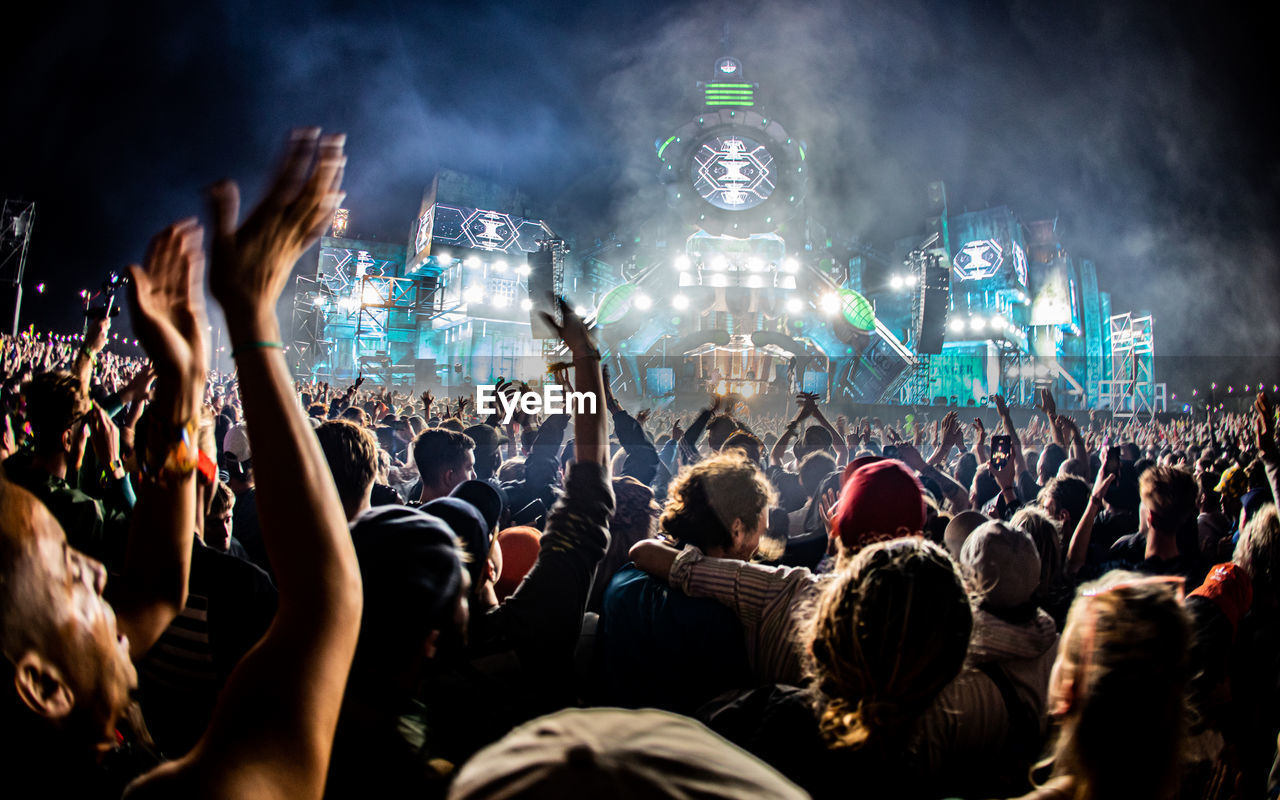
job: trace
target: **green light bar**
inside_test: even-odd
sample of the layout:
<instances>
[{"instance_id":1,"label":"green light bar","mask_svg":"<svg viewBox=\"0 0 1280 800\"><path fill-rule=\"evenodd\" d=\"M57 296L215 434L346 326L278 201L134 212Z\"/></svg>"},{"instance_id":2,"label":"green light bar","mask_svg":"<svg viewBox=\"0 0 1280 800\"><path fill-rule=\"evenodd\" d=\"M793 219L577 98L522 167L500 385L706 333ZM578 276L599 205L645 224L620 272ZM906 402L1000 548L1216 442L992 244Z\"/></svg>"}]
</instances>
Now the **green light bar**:
<instances>
[{"instance_id":1,"label":"green light bar","mask_svg":"<svg viewBox=\"0 0 1280 800\"><path fill-rule=\"evenodd\" d=\"M658 151L658 157L663 160L663 154L666 148L677 138L674 134L664 142Z\"/></svg>"},{"instance_id":2,"label":"green light bar","mask_svg":"<svg viewBox=\"0 0 1280 800\"><path fill-rule=\"evenodd\" d=\"M749 107L754 105L754 103L750 101L737 101L731 102L709 101L705 104L708 106L730 106Z\"/></svg>"},{"instance_id":3,"label":"green light bar","mask_svg":"<svg viewBox=\"0 0 1280 800\"><path fill-rule=\"evenodd\" d=\"M726 89L708 88L704 91L708 94L724 94L747 95L753 94L753 89Z\"/></svg>"},{"instance_id":4,"label":"green light bar","mask_svg":"<svg viewBox=\"0 0 1280 800\"><path fill-rule=\"evenodd\" d=\"M709 89L713 88L718 89L753 89L755 84L737 83L708 83L704 85Z\"/></svg>"}]
</instances>

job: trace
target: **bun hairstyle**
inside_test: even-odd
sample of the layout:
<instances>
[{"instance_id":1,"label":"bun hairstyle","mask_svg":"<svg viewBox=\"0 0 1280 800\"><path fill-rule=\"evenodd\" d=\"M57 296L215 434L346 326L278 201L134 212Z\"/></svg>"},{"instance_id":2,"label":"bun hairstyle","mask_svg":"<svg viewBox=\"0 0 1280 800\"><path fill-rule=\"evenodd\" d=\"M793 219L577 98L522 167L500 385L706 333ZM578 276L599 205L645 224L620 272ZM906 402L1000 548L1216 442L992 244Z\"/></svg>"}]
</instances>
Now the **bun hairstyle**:
<instances>
[{"instance_id":1,"label":"bun hairstyle","mask_svg":"<svg viewBox=\"0 0 1280 800\"><path fill-rule=\"evenodd\" d=\"M684 468L669 486L667 501L659 521L661 531L681 545L692 544L704 550L710 547L729 547L733 544L732 529L733 522L740 519L748 530L753 530L766 510L777 503L777 495L763 473L739 450L730 450Z\"/></svg>"},{"instance_id":2,"label":"bun hairstyle","mask_svg":"<svg viewBox=\"0 0 1280 800\"><path fill-rule=\"evenodd\" d=\"M1113 571L1101 580L1084 586L1069 612L1051 682L1049 711L1061 724L1050 756L1040 766L1054 765L1054 774L1074 777L1078 796L1101 798L1156 798L1170 796L1176 786L1177 772L1188 719L1186 696L1190 623L1180 598L1181 580Z\"/></svg>"},{"instance_id":3,"label":"bun hairstyle","mask_svg":"<svg viewBox=\"0 0 1280 800\"><path fill-rule=\"evenodd\" d=\"M971 603L956 565L942 548L920 537L911 537L869 545L854 556L847 570L825 588L805 633L808 667L819 715L820 731L829 748L892 750L909 735L915 722L948 683L958 676L967 652L972 625Z\"/></svg>"}]
</instances>

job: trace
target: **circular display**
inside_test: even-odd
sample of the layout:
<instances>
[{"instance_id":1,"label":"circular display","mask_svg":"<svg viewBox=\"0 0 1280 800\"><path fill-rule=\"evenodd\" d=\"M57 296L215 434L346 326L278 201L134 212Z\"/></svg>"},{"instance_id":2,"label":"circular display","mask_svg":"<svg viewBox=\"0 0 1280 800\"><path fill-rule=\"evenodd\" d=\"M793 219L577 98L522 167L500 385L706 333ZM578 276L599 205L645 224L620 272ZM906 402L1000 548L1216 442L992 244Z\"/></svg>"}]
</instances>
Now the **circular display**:
<instances>
[{"instance_id":1,"label":"circular display","mask_svg":"<svg viewBox=\"0 0 1280 800\"><path fill-rule=\"evenodd\" d=\"M715 207L729 211L739 211L753 208L766 201L775 188L774 158L763 144L746 136L724 135L714 137L702 142L693 156L691 175L694 188L701 197Z\"/></svg>"}]
</instances>

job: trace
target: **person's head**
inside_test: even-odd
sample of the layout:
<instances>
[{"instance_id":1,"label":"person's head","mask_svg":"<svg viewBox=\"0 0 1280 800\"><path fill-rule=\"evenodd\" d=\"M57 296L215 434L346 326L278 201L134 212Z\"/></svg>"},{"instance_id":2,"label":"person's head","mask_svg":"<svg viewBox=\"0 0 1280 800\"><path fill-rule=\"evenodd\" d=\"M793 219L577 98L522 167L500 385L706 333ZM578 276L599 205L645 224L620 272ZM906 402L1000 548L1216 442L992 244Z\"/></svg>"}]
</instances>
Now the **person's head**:
<instances>
[{"instance_id":1,"label":"person's head","mask_svg":"<svg viewBox=\"0 0 1280 800\"><path fill-rule=\"evenodd\" d=\"M711 555L747 559L754 553L768 524L768 509L777 503L776 493L762 472L740 452L731 450L682 469L669 486L666 504L659 521L661 531L681 545L693 544Z\"/></svg>"},{"instance_id":2,"label":"person's head","mask_svg":"<svg viewBox=\"0 0 1280 800\"><path fill-rule=\"evenodd\" d=\"M980 595L983 608L999 614L1029 607L1040 580L1041 565L1036 546L1029 534L1002 521L993 520L982 524L967 537L961 550L960 563L972 580L973 587Z\"/></svg>"},{"instance_id":3,"label":"person's head","mask_svg":"<svg viewBox=\"0 0 1280 800\"><path fill-rule=\"evenodd\" d=\"M397 693L415 689L425 663L438 655L455 656L462 651L469 612L469 578L463 564L464 555L449 527L436 516L406 506L381 506L368 509L351 522L351 534L362 577L364 600L363 618L348 690L361 687L364 692L383 692L382 683L393 684Z\"/></svg>"},{"instance_id":4,"label":"person's head","mask_svg":"<svg viewBox=\"0 0 1280 800\"><path fill-rule=\"evenodd\" d=\"M231 427L224 436L222 448L222 466L227 472L229 485L237 493L253 486L252 461L252 454L247 426L242 422Z\"/></svg>"},{"instance_id":5,"label":"person's head","mask_svg":"<svg viewBox=\"0 0 1280 800\"><path fill-rule=\"evenodd\" d=\"M865 546L824 590L802 636L807 655L807 672L821 699L820 732L828 748L892 750L908 736L916 719L928 708L941 690L957 676L965 658L972 626L972 614L966 589L953 561L941 548L919 537L908 537Z\"/></svg>"},{"instance_id":6,"label":"person's head","mask_svg":"<svg viewBox=\"0 0 1280 800\"><path fill-rule=\"evenodd\" d=\"M815 424L809 426L798 438L793 448L793 452L798 462L801 461L811 453L828 450L834 451L834 441L830 432L824 427Z\"/></svg>"},{"instance_id":7,"label":"person's head","mask_svg":"<svg viewBox=\"0 0 1280 800\"><path fill-rule=\"evenodd\" d=\"M708 439L708 443L713 450L717 451L721 449L726 440L738 430L738 424L728 414L721 414L711 418L706 427Z\"/></svg>"},{"instance_id":8,"label":"person's head","mask_svg":"<svg viewBox=\"0 0 1280 800\"><path fill-rule=\"evenodd\" d=\"M378 447L374 436L364 427L345 419L324 421L315 431L319 443L328 464L348 521L352 521L362 511L370 506L370 496L378 465Z\"/></svg>"},{"instance_id":9,"label":"person's head","mask_svg":"<svg viewBox=\"0 0 1280 800\"><path fill-rule=\"evenodd\" d=\"M471 758L458 772L449 791L449 800L549 800L570 797L616 797L628 800L664 800L675 797L708 800L735 800L746 797L798 800L809 796L768 765L687 717L653 709L577 708L563 710L521 725Z\"/></svg>"},{"instance_id":10,"label":"person's head","mask_svg":"<svg viewBox=\"0 0 1280 800\"><path fill-rule=\"evenodd\" d=\"M720 450L722 452L735 449L744 452L749 460L758 465L761 464L763 446L759 439L748 431L739 430L732 433L724 442Z\"/></svg>"},{"instance_id":11,"label":"person's head","mask_svg":"<svg viewBox=\"0 0 1280 800\"><path fill-rule=\"evenodd\" d=\"M117 630L115 613L102 595L107 576L103 565L70 547L60 525L40 501L23 489L0 478L0 647L6 672L0 680L13 694L0 706L8 741L42 743L81 758L114 747L116 723L129 705L137 680L126 640Z\"/></svg>"},{"instance_id":12,"label":"person's head","mask_svg":"<svg viewBox=\"0 0 1280 800\"><path fill-rule=\"evenodd\" d=\"M1057 472L1057 476L1075 476L1087 480L1090 474L1090 464L1088 459L1078 458L1068 458L1062 462Z\"/></svg>"},{"instance_id":13,"label":"person's head","mask_svg":"<svg viewBox=\"0 0 1280 800\"><path fill-rule=\"evenodd\" d=\"M976 455L972 452L965 452L959 457L955 471L955 478L966 490L971 488L977 470L978 464Z\"/></svg>"},{"instance_id":14,"label":"person's head","mask_svg":"<svg viewBox=\"0 0 1280 800\"><path fill-rule=\"evenodd\" d=\"M358 406L349 406L341 413L340 418L367 428L370 424L370 419L368 414L363 409Z\"/></svg>"},{"instance_id":15,"label":"person's head","mask_svg":"<svg viewBox=\"0 0 1280 800\"><path fill-rule=\"evenodd\" d=\"M495 544L501 555L501 571L495 583L495 590L498 601L503 602L512 595L536 562L540 549L540 541L541 533L535 528L527 526L517 526L504 529L497 534Z\"/></svg>"},{"instance_id":16,"label":"person's head","mask_svg":"<svg viewBox=\"0 0 1280 800\"><path fill-rule=\"evenodd\" d=\"M78 460L78 454L71 452L78 442L83 448L83 440L76 436L75 426L82 424L91 407L88 398L84 395L79 379L64 371L51 371L37 374L23 386L27 420L31 427L37 454L47 456L64 453Z\"/></svg>"},{"instance_id":17,"label":"person's head","mask_svg":"<svg viewBox=\"0 0 1280 800\"><path fill-rule=\"evenodd\" d=\"M1034 598L1042 603L1048 598L1054 587L1059 581L1063 571L1063 549L1061 545L1061 529L1059 523L1051 517L1043 509L1033 506L1024 506L1015 513L1010 522L1013 527L1023 530L1030 535L1036 547L1040 562L1040 575Z\"/></svg>"},{"instance_id":18,"label":"person's head","mask_svg":"<svg viewBox=\"0 0 1280 800\"><path fill-rule=\"evenodd\" d=\"M1194 513L1196 508L1197 486L1191 474L1179 468L1165 465L1156 465L1143 472L1139 481L1139 491L1143 512L1151 529L1158 534L1174 536Z\"/></svg>"},{"instance_id":19,"label":"person's head","mask_svg":"<svg viewBox=\"0 0 1280 800\"><path fill-rule=\"evenodd\" d=\"M1056 742L1050 752L1055 774L1072 777L1076 796L1104 798L1164 798L1176 785L1176 769L1186 726L1186 687L1188 676L1189 619L1179 599L1179 584L1170 579L1113 571L1101 580L1084 586L1070 609L1050 679L1048 710L1059 726Z\"/></svg>"},{"instance_id":20,"label":"person's head","mask_svg":"<svg viewBox=\"0 0 1280 800\"><path fill-rule=\"evenodd\" d=\"M989 521L986 515L978 511L970 509L957 513L946 525L943 536L943 543L953 559L959 562L960 554L966 540L975 529Z\"/></svg>"},{"instance_id":21,"label":"person's head","mask_svg":"<svg viewBox=\"0 0 1280 800\"><path fill-rule=\"evenodd\" d=\"M515 457L506 459L499 467L495 476L499 482L504 484L511 481L519 481L524 479L525 475L525 456L517 456Z\"/></svg>"},{"instance_id":22,"label":"person's head","mask_svg":"<svg viewBox=\"0 0 1280 800\"><path fill-rule=\"evenodd\" d=\"M428 500L447 495L458 483L475 478L474 463L474 440L460 432L442 428L428 428L414 440L413 451L414 460L422 480L422 500Z\"/></svg>"},{"instance_id":23,"label":"person's head","mask_svg":"<svg viewBox=\"0 0 1280 800\"><path fill-rule=\"evenodd\" d=\"M1212 471L1205 471L1197 470L1195 477L1199 491L1198 498L1198 510L1202 513L1221 513L1222 509L1221 498L1215 488L1220 478L1218 474Z\"/></svg>"},{"instance_id":24,"label":"person's head","mask_svg":"<svg viewBox=\"0 0 1280 800\"><path fill-rule=\"evenodd\" d=\"M1000 492L1000 488L994 476L991 474L989 464L983 463L978 465L970 491L970 503L973 508L980 509Z\"/></svg>"},{"instance_id":25,"label":"person's head","mask_svg":"<svg viewBox=\"0 0 1280 800\"><path fill-rule=\"evenodd\" d=\"M454 497L441 497L422 505L421 510L443 521L457 539L460 547L466 558L466 567L470 578L471 602L480 608L487 608L497 604L496 583L502 571L501 549L493 538L493 533L480 510L465 500Z\"/></svg>"},{"instance_id":26,"label":"person's head","mask_svg":"<svg viewBox=\"0 0 1280 800\"><path fill-rule=\"evenodd\" d=\"M1049 443L1044 449L1040 456L1037 466L1037 482L1043 486L1051 479L1057 475L1063 462L1067 460L1067 455L1061 446L1055 443Z\"/></svg>"},{"instance_id":27,"label":"person's head","mask_svg":"<svg viewBox=\"0 0 1280 800\"><path fill-rule=\"evenodd\" d=\"M917 477L898 460L871 458L860 462L856 460L846 467L835 513L834 533L841 558L848 558L870 543L921 533L926 520L926 510L923 487Z\"/></svg>"},{"instance_id":28,"label":"person's head","mask_svg":"<svg viewBox=\"0 0 1280 800\"><path fill-rule=\"evenodd\" d=\"M229 548L233 530L233 511L235 503L235 495L226 483L218 481L213 488L209 508L205 518L203 538L206 545L216 550L225 552Z\"/></svg>"},{"instance_id":29,"label":"person's head","mask_svg":"<svg viewBox=\"0 0 1280 800\"><path fill-rule=\"evenodd\" d=\"M1277 514L1277 506L1273 503L1266 505L1250 519L1243 529L1232 560L1249 574L1257 598L1269 593L1272 602L1277 599L1277 591L1280 587L1280 518Z\"/></svg>"},{"instance_id":30,"label":"person's head","mask_svg":"<svg viewBox=\"0 0 1280 800\"><path fill-rule=\"evenodd\" d=\"M474 442L474 467L475 477L481 480L486 480L495 474L501 462L500 443L500 438L496 429L489 425L480 424L469 426L464 433Z\"/></svg>"},{"instance_id":31,"label":"person's head","mask_svg":"<svg viewBox=\"0 0 1280 800\"><path fill-rule=\"evenodd\" d=\"M819 488L825 478L836 470L836 461L832 456L824 451L811 452L801 461L798 470L800 482L806 494L810 497L816 496Z\"/></svg>"},{"instance_id":32,"label":"person's head","mask_svg":"<svg viewBox=\"0 0 1280 800\"><path fill-rule=\"evenodd\" d=\"M1058 522L1062 531L1067 532L1074 531L1076 524L1083 515L1090 497L1091 489L1087 481L1072 475L1055 477L1041 489L1037 497L1038 502L1048 515Z\"/></svg>"},{"instance_id":33,"label":"person's head","mask_svg":"<svg viewBox=\"0 0 1280 800\"><path fill-rule=\"evenodd\" d=\"M323 419L327 416L328 410L327 404L320 402L312 402L307 408L308 416L317 419Z\"/></svg>"}]
</instances>

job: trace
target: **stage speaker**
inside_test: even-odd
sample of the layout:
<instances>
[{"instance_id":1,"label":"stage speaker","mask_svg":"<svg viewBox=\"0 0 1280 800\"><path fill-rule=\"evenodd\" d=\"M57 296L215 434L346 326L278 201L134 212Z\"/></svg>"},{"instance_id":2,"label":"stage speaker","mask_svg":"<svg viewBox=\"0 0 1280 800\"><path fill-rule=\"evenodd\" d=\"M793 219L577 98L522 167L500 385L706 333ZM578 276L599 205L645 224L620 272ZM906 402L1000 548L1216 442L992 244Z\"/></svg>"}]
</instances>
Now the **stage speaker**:
<instances>
[{"instance_id":1,"label":"stage speaker","mask_svg":"<svg viewBox=\"0 0 1280 800\"><path fill-rule=\"evenodd\" d=\"M936 252L930 252L925 256L923 273L918 289L918 311L914 314L916 327L915 336L917 352L923 354L938 354L942 352L948 318L950 294L950 265L942 255Z\"/></svg>"},{"instance_id":2,"label":"stage speaker","mask_svg":"<svg viewBox=\"0 0 1280 800\"><path fill-rule=\"evenodd\" d=\"M929 213L933 215L945 215L947 211L947 200L945 184L942 180L930 182L927 186L926 191Z\"/></svg>"},{"instance_id":3,"label":"stage speaker","mask_svg":"<svg viewBox=\"0 0 1280 800\"><path fill-rule=\"evenodd\" d=\"M528 279L529 298L532 304L530 310L530 321L532 328L532 336L536 339L557 339L557 333L541 319L539 312L545 312L556 318L557 314L552 296L559 296L563 291L563 261L567 249L561 240L552 239L539 242L539 251L527 253L527 262L531 270Z\"/></svg>"}]
</instances>

